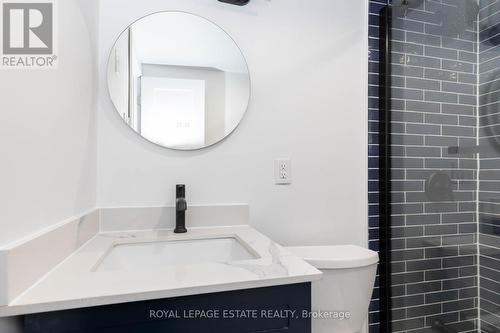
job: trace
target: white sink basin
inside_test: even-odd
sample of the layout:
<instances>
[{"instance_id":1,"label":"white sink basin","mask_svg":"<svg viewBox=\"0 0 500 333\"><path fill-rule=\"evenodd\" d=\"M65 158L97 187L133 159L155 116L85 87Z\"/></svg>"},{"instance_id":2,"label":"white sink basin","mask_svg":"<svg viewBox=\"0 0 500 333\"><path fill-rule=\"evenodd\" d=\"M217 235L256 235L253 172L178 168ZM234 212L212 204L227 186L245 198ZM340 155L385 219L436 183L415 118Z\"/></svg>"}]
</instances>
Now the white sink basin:
<instances>
[{"instance_id":1,"label":"white sink basin","mask_svg":"<svg viewBox=\"0 0 500 333\"><path fill-rule=\"evenodd\" d=\"M148 242L126 243L114 245L98 263L93 270L97 272L123 270L130 270L154 268L171 265L201 264L204 263L224 263L237 261L257 259L257 255L253 253L236 238L226 237L228 238L199 239L191 240L181 240L154 242Z\"/></svg>"}]
</instances>

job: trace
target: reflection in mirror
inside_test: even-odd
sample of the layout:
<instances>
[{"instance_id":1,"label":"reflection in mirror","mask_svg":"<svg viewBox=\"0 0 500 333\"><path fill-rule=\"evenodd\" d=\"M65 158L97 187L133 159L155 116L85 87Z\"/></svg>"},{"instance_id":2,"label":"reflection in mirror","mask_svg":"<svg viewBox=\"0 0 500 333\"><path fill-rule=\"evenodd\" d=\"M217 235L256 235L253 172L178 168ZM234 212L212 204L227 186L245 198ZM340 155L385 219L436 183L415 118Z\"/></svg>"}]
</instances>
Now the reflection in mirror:
<instances>
[{"instance_id":1,"label":"reflection in mirror","mask_svg":"<svg viewBox=\"0 0 500 333\"><path fill-rule=\"evenodd\" d=\"M120 116L133 130L149 141L168 148L187 150L203 148L219 142L227 136L238 126L247 108L250 95L250 77L246 62L240 50L231 37L215 24L198 16L182 12L160 12L145 17L137 21L121 34L111 52L108 64L108 84L110 96Z\"/></svg>"}]
</instances>

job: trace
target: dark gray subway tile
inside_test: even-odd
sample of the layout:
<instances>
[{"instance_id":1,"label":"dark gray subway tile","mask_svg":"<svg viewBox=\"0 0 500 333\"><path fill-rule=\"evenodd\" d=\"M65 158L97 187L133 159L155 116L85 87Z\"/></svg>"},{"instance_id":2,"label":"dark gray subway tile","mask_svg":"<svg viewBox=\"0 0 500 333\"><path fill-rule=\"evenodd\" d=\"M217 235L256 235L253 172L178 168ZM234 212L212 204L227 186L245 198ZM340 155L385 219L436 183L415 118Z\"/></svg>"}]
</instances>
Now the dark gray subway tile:
<instances>
[{"instance_id":1,"label":"dark gray subway tile","mask_svg":"<svg viewBox=\"0 0 500 333\"><path fill-rule=\"evenodd\" d=\"M473 95L466 95L463 94L459 95L459 103L463 105L467 105L476 106L477 104L477 97Z\"/></svg>"},{"instance_id":2,"label":"dark gray subway tile","mask_svg":"<svg viewBox=\"0 0 500 333\"><path fill-rule=\"evenodd\" d=\"M431 169L444 169L442 168L451 169L458 168L459 164L458 159L448 158L430 158L425 160L425 167Z\"/></svg>"},{"instance_id":3,"label":"dark gray subway tile","mask_svg":"<svg viewBox=\"0 0 500 333\"><path fill-rule=\"evenodd\" d=\"M483 105L479 107L479 111L478 113L480 117L480 125L483 126L492 125L496 123L495 119L498 113L500 113L500 101L487 105Z\"/></svg>"},{"instance_id":4,"label":"dark gray subway tile","mask_svg":"<svg viewBox=\"0 0 500 333\"><path fill-rule=\"evenodd\" d=\"M403 204L392 204L391 207L391 212L396 215L416 214L423 213L423 204L415 204L411 203L405 204L407 203Z\"/></svg>"},{"instance_id":5,"label":"dark gray subway tile","mask_svg":"<svg viewBox=\"0 0 500 333\"><path fill-rule=\"evenodd\" d=\"M480 175L480 179L482 180L486 180L499 181L500 179L500 169L496 169L492 170L485 170L481 171Z\"/></svg>"},{"instance_id":6,"label":"dark gray subway tile","mask_svg":"<svg viewBox=\"0 0 500 333\"><path fill-rule=\"evenodd\" d=\"M457 234L458 232L458 225L454 224L450 224L448 225L433 225L425 226L425 234L426 236L437 235L442 235Z\"/></svg>"},{"instance_id":7,"label":"dark gray subway tile","mask_svg":"<svg viewBox=\"0 0 500 333\"><path fill-rule=\"evenodd\" d=\"M391 138L392 143L396 145L424 145L424 136L418 135L392 135Z\"/></svg>"},{"instance_id":8,"label":"dark gray subway tile","mask_svg":"<svg viewBox=\"0 0 500 333\"><path fill-rule=\"evenodd\" d=\"M407 55L406 58L406 64L408 65L422 67L426 67L440 69L441 67L441 60L436 58L422 56L412 55Z\"/></svg>"},{"instance_id":9,"label":"dark gray subway tile","mask_svg":"<svg viewBox=\"0 0 500 333\"><path fill-rule=\"evenodd\" d=\"M424 114L418 112L398 111L392 111L391 114L391 121L400 122L409 122L420 123L424 122Z\"/></svg>"},{"instance_id":10,"label":"dark gray subway tile","mask_svg":"<svg viewBox=\"0 0 500 333\"><path fill-rule=\"evenodd\" d=\"M458 59L462 61L465 61L473 63L477 63L478 59L478 57L477 53L464 51L459 51L459 55Z\"/></svg>"},{"instance_id":11,"label":"dark gray subway tile","mask_svg":"<svg viewBox=\"0 0 500 333\"><path fill-rule=\"evenodd\" d=\"M424 159L422 158L414 158L407 157L403 158L393 158L391 159L392 167L395 168L423 168L424 166ZM422 187L423 189L423 185L422 183Z\"/></svg>"},{"instance_id":12,"label":"dark gray subway tile","mask_svg":"<svg viewBox=\"0 0 500 333\"><path fill-rule=\"evenodd\" d=\"M392 74L392 75L396 75L410 77L416 77L420 78L424 77L424 68L412 66L398 65L394 64L391 66Z\"/></svg>"},{"instance_id":13,"label":"dark gray subway tile","mask_svg":"<svg viewBox=\"0 0 500 333\"><path fill-rule=\"evenodd\" d=\"M474 159L467 159L463 158L459 160L459 168L462 169L467 169L476 170L478 166L478 161Z\"/></svg>"},{"instance_id":14,"label":"dark gray subway tile","mask_svg":"<svg viewBox=\"0 0 500 333\"><path fill-rule=\"evenodd\" d=\"M471 84L458 83L450 82L443 82L442 85L442 90L445 92L459 93L464 94L468 94L472 95L475 94L476 86Z\"/></svg>"},{"instance_id":15,"label":"dark gray subway tile","mask_svg":"<svg viewBox=\"0 0 500 333\"><path fill-rule=\"evenodd\" d=\"M390 267L391 271L391 272L395 273L399 273L406 272L406 266L405 262L399 262L395 263L391 263Z\"/></svg>"},{"instance_id":16,"label":"dark gray subway tile","mask_svg":"<svg viewBox=\"0 0 500 333\"><path fill-rule=\"evenodd\" d=\"M416 283L423 282L424 280L424 272L410 272L412 273L392 274L391 277L391 281L392 285L399 285L412 283Z\"/></svg>"},{"instance_id":17,"label":"dark gray subway tile","mask_svg":"<svg viewBox=\"0 0 500 333\"><path fill-rule=\"evenodd\" d=\"M428 23L426 24L432 23L438 25L440 21L439 17L433 13L421 10L423 5L419 3L415 3L418 7L414 7L406 13L406 18L410 20L413 20Z\"/></svg>"},{"instance_id":18,"label":"dark gray subway tile","mask_svg":"<svg viewBox=\"0 0 500 333\"><path fill-rule=\"evenodd\" d=\"M477 206L475 202L459 202L459 211L462 212L474 212L477 210Z\"/></svg>"},{"instance_id":19,"label":"dark gray subway tile","mask_svg":"<svg viewBox=\"0 0 500 333\"><path fill-rule=\"evenodd\" d=\"M460 40L446 37L442 37L442 43L443 47L449 48L466 51L470 52L474 52L476 49L475 43L473 42Z\"/></svg>"},{"instance_id":20,"label":"dark gray subway tile","mask_svg":"<svg viewBox=\"0 0 500 333\"><path fill-rule=\"evenodd\" d=\"M441 127L437 125L423 124L407 124L406 127L406 133L409 134L413 134L432 135L440 135L441 133Z\"/></svg>"},{"instance_id":21,"label":"dark gray subway tile","mask_svg":"<svg viewBox=\"0 0 500 333\"><path fill-rule=\"evenodd\" d=\"M431 36L426 34L420 33L407 32L406 35L406 41L412 43L431 46L440 46L441 44L441 38L436 36ZM465 50L468 51L470 50Z\"/></svg>"},{"instance_id":22,"label":"dark gray subway tile","mask_svg":"<svg viewBox=\"0 0 500 333\"><path fill-rule=\"evenodd\" d=\"M494 292L498 294L498 286L499 280L495 280L498 278L498 271L489 268L484 266L481 263L480 270L481 282L485 283L481 286L484 288L488 288L486 289ZM486 280L494 281L493 282L494 284L490 283L486 283L485 279ZM484 256L480 257L484 259Z\"/></svg>"},{"instance_id":23,"label":"dark gray subway tile","mask_svg":"<svg viewBox=\"0 0 500 333\"><path fill-rule=\"evenodd\" d=\"M431 79L445 81L457 82L458 78L458 73L450 71L434 69L429 68L425 68L423 77L427 79ZM467 83L467 82L461 80L458 82L462 82Z\"/></svg>"},{"instance_id":24,"label":"dark gray subway tile","mask_svg":"<svg viewBox=\"0 0 500 333\"><path fill-rule=\"evenodd\" d=\"M424 51L424 55L432 57L441 58L453 60L457 60L458 58L458 52L457 50L438 47L429 46L425 46Z\"/></svg>"},{"instance_id":25,"label":"dark gray subway tile","mask_svg":"<svg viewBox=\"0 0 500 333\"><path fill-rule=\"evenodd\" d=\"M459 97L459 95L455 93L449 93L430 91L425 91L425 100L427 101L445 103L458 103Z\"/></svg>"},{"instance_id":26,"label":"dark gray subway tile","mask_svg":"<svg viewBox=\"0 0 500 333\"><path fill-rule=\"evenodd\" d=\"M414 319L409 319L399 320L393 321L391 326L395 333L396 332L401 332L414 329L423 328L425 325L425 319L423 318L416 318Z\"/></svg>"},{"instance_id":27,"label":"dark gray subway tile","mask_svg":"<svg viewBox=\"0 0 500 333\"><path fill-rule=\"evenodd\" d=\"M500 192L500 182L496 181L491 181L481 180L479 184L479 190L481 191L496 192ZM486 206L483 205L481 208L486 210Z\"/></svg>"},{"instance_id":28,"label":"dark gray subway tile","mask_svg":"<svg viewBox=\"0 0 500 333\"><path fill-rule=\"evenodd\" d=\"M454 137L438 136L425 136L425 145L428 146L438 146L442 147L457 146L458 144L458 138Z\"/></svg>"},{"instance_id":29,"label":"dark gray subway tile","mask_svg":"<svg viewBox=\"0 0 500 333\"><path fill-rule=\"evenodd\" d=\"M425 299L424 295L412 295L408 296L396 297L392 298L392 304L391 304L394 309L410 307L411 306L416 306L425 304Z\"/></svg>"},{"instance_id":30,"label":"dark gray subway tile","mask_svg":"<svg viewBox=\"0 0 500 333\"><path fill-rule=\"evenodd\" d=\"M477 270L477 266L469 266L465 267L460 267L459 270L459 276L462 277L471 277L476 276L478 272Z\"/></svg>"},{"instance_id":31,"label":"dark gray subway tile","mask_svg":"<svg viewBox=\"0 0 500 333\"><path fill-rule=\"evenodd\" d=\"M426 327L430 327L435 324L436 320L444 324L450 324L459 321L459 312L453 312L451 313L440 313L435 315L427 316L426 319ZM414 333L433 333L435 332L423 331L421 332L411 332ZM432 297L432 294L428 296Z\"/></svg>"},{"instance_id":32,"label":"dark gray subway tile","mask_svg":"<svg viewBox=\"0 0 500 333\"><path fill-rule=\"evenodd\" d=\"M424 182L422 181L408 181L402 180L404 181L398 180L392 180L391 183L391 187L392 191L397 191L395 192L402 191L400 192L411 191L423 191L424 189Z\"/></svg>"},{"instance_id":33,"label":"dark gray subway tile","mask_svg":"<svg viewBox=\"0 0 500 333\"><path fill-rule=\"evenodd\" d=\"M500 97L500 91L493 91L489 90L488 92L480 95L479 100L480 105L490 104L499 101Z\"/></svg>"},{"instance_id":34,"label":"dark gray subway tile","mask_svg":"<svg viewBox=\"0 0 500 333\"><path fill-rule=\"evenodd\" d=\"M500 57L496 57L488 61L481 63L480 68L480 73L484 73L487 72L500 68Z\"/></svg>"},{"instance_id":35,"label":"dark gray subway tile","mask_svg":"<svg viewBox=\"0 0 500 333\"><path fill-rule=\"evenodd\" d=\"M448 269L434 270L429 270L425 272L425 280L427 281L446 280L444 279L458 278L459 276L459 269L457 268L452 268ZM458 297L458 292L457 294L457 299Z\"/></svg>"},{"instance_id":36,"label":"dark gray subway tile","mask_svg":"<svg viewBox=\"0 0 500 333\"><path fill-rule=\"evenodd\" d=\"M411 89L393 88L391 89L392 93L392 97L395 98L402 99L419 100L423 100L423 96L424 96L423 92L419 90Z\"/></svg>"},{"instance_id":37,"label":"dark gray subway tile","mask_svg":"<svg viewBox=\"0 0 500 333\"><path fill-rule=\"evenodd\" d=\"M407 225L411 226L412 225L429 225L440 224L441 222L441 216L438 214L423 214L419 215L409 215L406 217L406 221Z\"/></svg>"},{"instance_id":38,"label":"dark gray subway tile","mask_svg":"<svg viewBox=\"0 0 500 333\"><path fill-rule=\"evenodd\" d=\"M439 304L433 304L431 305L427 305L421 306L411 307L407 309L407 314L408 318L422 317L438 313L442 312L441 311L441 305Z\"/></svg>"},{"instance_id":39,"label":"dark gray subway tile","mask_svg":"<svg viewBox=\"0 0 500 333\"><path fill-rule=\"evenodd\" d=\"M445 312L449 312L462 310L474 308L475 307L473 299L467 299L465 300L453 301L444 303L443 306L443 311Z\"/></svg>"},{"instance_id":40,"label":"dark gray subway tile","mask_svg":"<svg viewBox=\"0 0 500 333\"><path fill-rule=\"evenodd\" d=\"M406 195L406 202L411 203L425 202L430 201L430 200L425 192L407 192Z\"/></svg>"},{"instance_id":41,"label":"dark gray subway tile","mask_svg":"<svg viewBox=\"0 0 500 333\"><path fill-rule=\"evenodd\" d=\"M441 90L441 85L440 81L415 78L408 78L406 81L406 87L411 89L432 90L437 90L437 91Z\"/></svg>"},{"instance_id":42,"label":"dark gray subway tile","mask_svg":"<svg viewBox=\"0 0 500 333\"><path fill-rule=\"evenodd\" d=\"M475 214L473 213L448 213L442 215L442 219L443 223L455 223L453 224L471 222L475 221Z\"/></svg>"},{"instance_id":43,"label":"dark gray subway tile","mask_svg":"<svg viewBox=\"0 0 500 333\"><path fill-rule=\"evenodd\" d=\"M477 117L469 116L459 116L459 125L462 126L474 127L477 126Z\"/></svg>"},{"instance_id":44,"label":"dark gray subway tile","mask_svg":"<svg viewBox=\"0 0 500 333\"><path fill-rule=\"evenodd\" d=\"M432 282L427 282L421 283L409 284L406 286L408 295L416 294L420 294L434 292L440 291L442 290L441 283L440 281L434 281Z\"/></svg>"},{"instance_id":45,"label":"dark gray subway tile","mask_svg":"<svg viewBox=\"0 0 500 333\"><path fill-rule=\"evenodd\" d=\"M404 134L406 133L406 124L404 123L392 122L390 125L392 134L393 133L397 133Z\"/></svg>"},{"instance_id":46,"label":"dark gray subway tile","mask_svg":"<svg viewBox=\"0 0 500 333\"><path fill-rule=\"evenodd\" d=\"M476 255L478 252L477 245L473 244L475 245L459 245L459 255L463 256L472 255Z\"/></svg>"},{"instance_id":47,"label":"dark gray subway tile","mask_svg":"<svg viewBox=\"0 0 500 333\"><path fill-rule=\"evenodd\" d=\"M478 314L477 307L473 309L463 310L459 312L460 315L459 320L461 321L474 319L474 320L478 319ZM464 292L472 291L476 296L473 297L477 297L477 288L469 288L467 289L461 290L460 289L459 294L461 294Z\"/></svg>"},{"instance_id":48,"label":"dark gray subway tile","mask_svg":"<svg viewBox=\"0 0 500 333\"><path fill-rule=\"evenodd\" d=\"M425 102L415 101L407 101L406 104L406 110L409 111L413 111L431 113L438 113L441 111L441 107L439 103L434 103L426 101Z\"/></svg>"},{"instance_id":49,"label":"dark gray subway tile","mask_svg":"<svg viewBox=\"0 0 500 333\"><path fill-rule=\"evenodd\" d=\"M424 55L424 46L420 45L409 43L394 41L392 43L392 48L393 52L405 53L406 54Z\"/></svg>"},{"instance_id":50,"label":"dark gray subway tile","mask_svg":"<svg viewBox=\"0 0 500 333\"><path fill-rule=\"evenodd\" d=\"M437 147L406 147L406 156L411 157L440 157L441 155L441 148ZM430 133L433 134L435 133Z\"/></svg>"},{"instance_id":51,"label":"dark gray subway tile","mask_svg":"<svg viewBox=\"0 0 500 333\"><path fill-rule=\"evenodd\" d=\"M447 246L449 247L428 248L425 249L425 257L428 258L443 258L447 257L458 256L459 252L459 250L458 246Z\"/></svg>"},{"instance_id":52,"label":"dark gray subway tile","mask_svg":"<svg viewBox=\"0 0 500 333\"><path fill-rule=\"evenodd\" d=\"M452 323L447 326L455 332L472 332L476 329L476 320L471 320L469 321L463 321L456 323Z\"/></svg>"},{"instance_id":53,"label":"dark gray subway tile","mask_svg":"<svg viewBox=\"0 0 500 333\"><path fill-rule=\"evenodd\" d=\"M458 257L446 258L442 259L443 268L447 268L464 266L475 265L476 261L474 256L460 256Z\"/></svg>"},{"instance_id":54,"label":"dark gray subway tile","mask_svg":"<svg viewBox=\"0 0 500 333\"><path fill-rule=\"evenodd\" d=\"M416 226L418 227L401 227L391 228L391 237L394 238L399 238L414 237L423 236L424 234L424 228L420 226Z\"/></svg>"},{"instance_id":55,"label":"dark gray subway tile","mask_svg":"<svg viewBox=\"0 0 500 333\"><path fill-rule=\"evenodd\" d=\"M406 154L406 146L401 145L397 145L393 144L390 149L390 152L391 156L397 157L398 156L405 156Z\"/></svg>"},{"instance_id":56,"label":"dark gray subway tile","mask_svg":"<svg viewBox=\"0 0 500 333\"><path fill-rule=\"evenodd\" d=\"M424 121L426 123L434 124L439 125L443 124L454 125L458 125L459 123L459 116L455 115L441 114L425 114Z\"/></svg>"},{"instance_id":57,"label":"dark gray subway tile","mask_svg":"<svg viewBox=\"0 0 500 333\"><path fill-rule=\"evenodd\" d=\"M460 235L456 236L443 236L442 239L442 243L444 246L451 245L473 244L475 243L475 239L473 235Z\"/></svg>"},{"instance_id":58,"label":"dark gray subway tile","mask_svg":"<svg viewBox=\"0 0 500 333\"><path fill-rule=\"evenodd\" d=\"M442 134L444 135L468 137L475 137L475 129L470 127L460 126L442 126Z\"/></svg>"},{"instance_id":59,"label":"dark gray subway tile","mask_svg":"<svg viewBox=\"0 0 500 333\"><path fill-rule=\"evenodd\" d=\"M467 105L447 104L443 104L442 107L442 113L449 114L465 115L469 115L471 116L475 115L475 110L474 106Z\"/></svg>"},{"instance_id":60,"label":"dark gray subway tile","mask_svg":"<svg viewBox=\"0 0 500 333\"><path fill-rule=\"evenodd\" d=\"M415 238L409 238L406 240L407 248L420 248L433 247L440 246L441 244L441 237L417 237Z\"/></svg>"},{"instance_id":61,"label":"dark gray subway tile","mask_svg":"<svg viewBox=\"0 0 500 333\"><path fill-rule=\"evenodd\" d=\"M401 261L414 260L419 260L424 259L424 250L422 249L418 249L410 250L412 249L408 249L404 250L401 250L391 251L391 257L393 262Z\"/></svg>"},{"instance_id":62,"label":"dark gray subway tile","mask_svg":"<svg viewBox=\"0 0 500 333\"><path fill-rule=\"evenodd\" d=\"M392 238L390 242L392 251L393 250L401 250L406 248L406 243L405 239L400 239ZM393 270L391 273L395 273ZM395 264L394 262L393 264Z\"/></svg>"},{"instance_id":63,"label":"dark gray subway tile","mask_svg":"<svg viewBox=\"0 0 500 333\"><path fill-rule=\"evenodd\" d=\"M442 202L440 203L425 203L425 212L428 213L442 213L457 212L458 210L458 204L455 202Z\"/></svg>"},{"instance_id":64,"label":"dark gray subway tile","mask_svg":"<svg viewBox=\"0 0 500 333\"><path fill-rule=\"evenodd\" d=\"M426 180L430 177L435 173L435 171L427 169L409 169L407 170L406 171L406 176L408 180ZM411 192L406 193L409 194L415 195L418 193ZM421 194L426 194L423 192L418 192Z\"/></svg>"},{"instance_id":65,"label":"dark gray subway tile","mask_svg":"<svg viewBox=\"0 0 500 333\"><path fill-rule=\"evenodd\" d=\"M471 277L469 277L465 278L451 279L442 281L443 290L458 289L471 287L475 287L476 285L475 278Z\"/></svg>"},{"instance_id":66,"label":"dark gray subway tile","mask_svg":"<svg viewBox=\"0 0 500 333\"><path fill-rule=\"evenodd\" d=\"M462 73L458 73L458 82L472 84L477 84L478 80L477 77L478 76L474 74Z\"/></svg>"},{"instance_id":67,"label":"dark gray subway tile","mask_svg":"<svg viewBox=\"0 0 500 333\"><path fill-rule=\"evenodd\" d=\"M459 225L459 232L460 234L473 233L477 233L478 231L478 226L476 222L472 223L463 223Z\"/></svg>"},{"instance_id":68,"label":"dark gray subway tile","mask_svg":"<svg viewBox=\"0 0 500 333\"><path fill-rule=\"evenodd\" d=\"M415 271L424 271L434 269L441 269L442 267L442 260L440 259L434 259L430 260L426 259L428 260L418 260L410 261L406 262L406 267L408 272Z\"/></svg>"},{"instance_id":69,"label":"dark gray subway tile","mask_svg":"<svg viewBox=\"0 0 500 333\"><path fill-rule=\"evenodd\" d=\"M474 73L474 65L470 63L466 62L450 60L447 60L443 59L442 62L442 69L460 72L473 73Z\"/></svg>"}]
</instances>

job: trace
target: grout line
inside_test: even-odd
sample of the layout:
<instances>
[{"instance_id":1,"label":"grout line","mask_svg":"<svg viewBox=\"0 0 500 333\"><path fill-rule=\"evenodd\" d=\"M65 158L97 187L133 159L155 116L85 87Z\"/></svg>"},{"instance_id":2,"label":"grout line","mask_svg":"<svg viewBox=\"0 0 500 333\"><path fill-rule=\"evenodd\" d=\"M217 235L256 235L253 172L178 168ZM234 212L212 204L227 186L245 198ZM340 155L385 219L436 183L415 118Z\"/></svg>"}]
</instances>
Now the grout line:
<instances>
[{"instance_id":1,"label":"grout line","mask_svg":"<svg viewBox=\"0 0 500 333\"><path fill-rule=\"evenodd\" d=\"M476 244L477 248L477 256L476 254L477 262L476 274L477 276L477 288L478 302L477 306L478 310L477 319L478 331L481 332L481 325L480 314L479 312L481 308L480 285L480 250L479 227L480 216L479 209L480 184L481 172L481 159L480 154L477 154L477 168L476 191L476 206L477 240ZM476 134L476 145L479 146L480 142L480 128L481 122L480 111L479 109L481 100L479 95L480 89L480 80L481 76L480 71L481 67L480 56L480 19L477 22L477 31L478 29L477 38L477 57L478 69L476 97L476 105L477 109L476 126L477 127Z\"/></svg>"}]
</instances>

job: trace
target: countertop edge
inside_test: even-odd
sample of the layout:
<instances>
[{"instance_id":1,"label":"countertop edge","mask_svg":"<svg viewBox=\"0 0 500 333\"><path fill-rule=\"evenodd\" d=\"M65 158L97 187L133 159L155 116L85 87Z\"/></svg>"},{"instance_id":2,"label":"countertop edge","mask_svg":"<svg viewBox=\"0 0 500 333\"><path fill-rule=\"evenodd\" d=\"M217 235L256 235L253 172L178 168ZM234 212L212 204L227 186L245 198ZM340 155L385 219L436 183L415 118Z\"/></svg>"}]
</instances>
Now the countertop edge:
<instances>
[{"instance_id":1,"label":"countertop edge","mask_svg":"<svg viewBox=\"0 0 500 333\"><path fill-rule=\"evenodd\" d=\"M125 303L190 296L250 289L262 288L283 285L288 285L314 282L322 278L322 273L318 271L318 273L310 274L302 276L288 277L264 280L260 280L230 283L231 284L212 285L206 286L144 292L88 298L54 302L33 304L4 306L0 307L0 318L49 312L61 311L99 306L113 305Z\"/></svg>"}]
</instances>

